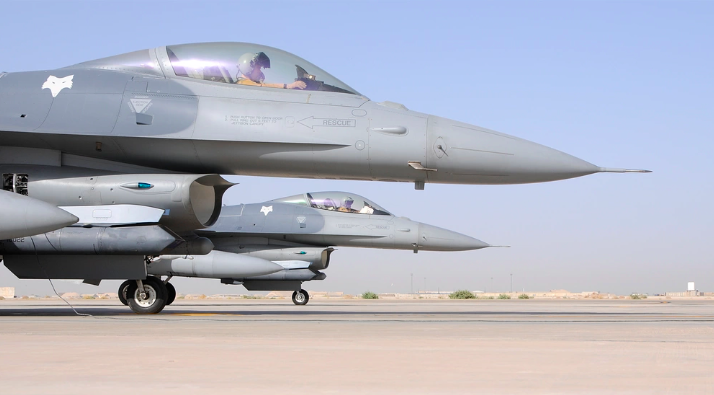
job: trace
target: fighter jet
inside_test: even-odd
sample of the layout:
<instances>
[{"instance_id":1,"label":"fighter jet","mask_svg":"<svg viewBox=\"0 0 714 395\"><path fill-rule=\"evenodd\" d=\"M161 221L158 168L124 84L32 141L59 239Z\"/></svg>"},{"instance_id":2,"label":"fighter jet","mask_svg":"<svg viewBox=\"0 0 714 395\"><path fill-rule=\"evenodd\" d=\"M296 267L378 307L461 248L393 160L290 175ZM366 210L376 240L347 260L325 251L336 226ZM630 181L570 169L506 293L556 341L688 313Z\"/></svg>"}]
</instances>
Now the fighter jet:
<instances>
[{"instance_id":1,"label":"fighter jet","mask_svg":"<svg viewBox=\"0 0 714 395\"><path fill-rule=\"evenodd\" d=\"M48 178L44 167L81 168L73 173L66 169L64 178L96 175L98 170L126 173L168 172L399 181L415 183L419 189L426 183L471 184L517 184L559 180L600 172L625 170L603 168L541 145L481 127L408 110L404 105L391 102L375 103L332 75L303 59L279 49L248 43L204 43L166 46L90 61L57 70L5 73L0 76L0 141L7 154L16 153L2 163L16 170L33 166L30 184Z\"/></svg>"},{"instance_id":2,"label":"fighter jet","mask_svg":"<svg viewBox=\"0 0 714 395\"><path fill-rule=\"evenodd\" d=\"M75 239L87 252L101 240L112 240L101 249L124 252L99 265L89 259L52 253L52 243L36 247L44 265L27 265L23 277L36 278L130 279L139 281L147 277L144 256L151 252L199 255L211 251L210 241L192 231L214 225L220 213L223 193L232 185L219 174L411 182L420 190L427 183L478 184L512 184L554 181L600 172L625 172L631 170L602 168L542 145L477 126L408 110L404 105L386 101L378 104L312 63L279 49L249 43L207 43L166 46L109 57L53 70L0 73L0 173L6 182L2 190L18 192L74 213L86 230L55 233L55 237ZM5 253L5 263L19 267L22 255ZM157 229L137 229L147 224L157 225L152 208L160 210ZM121 232L134 235L120 244ZM135 227L132 231L118 227Z\"/></svg>"},{"instance_id":3,"label":"fighter jet","mask_svg":"<svg viewBox=\"0 0 714 395\"><path fill-rule=\"evenodd\" d=\"M459 233L396 216L372 201L357 194L342 192L319 192L301 194L262 203L224 207L216 224L198 232L211 239L216 248L205 256L159 256L147 265L149 277L168 276L167 281L153 281L152 284L166 284L151 290L153 305L136 296L137 287L135 281L125 281L119 288L120 299L137 313L156 312L174 301L176 290L168 280L175 276L219 279L224 284L239 284L252 291L293 290L292 300L297 305L307 304L310 296L300 285L306 281L323 280L326 276L321 270L328 268L335 247L358 247L422 251L464 251L490 247L487 243Z\"/></svg>"}]
</instances>

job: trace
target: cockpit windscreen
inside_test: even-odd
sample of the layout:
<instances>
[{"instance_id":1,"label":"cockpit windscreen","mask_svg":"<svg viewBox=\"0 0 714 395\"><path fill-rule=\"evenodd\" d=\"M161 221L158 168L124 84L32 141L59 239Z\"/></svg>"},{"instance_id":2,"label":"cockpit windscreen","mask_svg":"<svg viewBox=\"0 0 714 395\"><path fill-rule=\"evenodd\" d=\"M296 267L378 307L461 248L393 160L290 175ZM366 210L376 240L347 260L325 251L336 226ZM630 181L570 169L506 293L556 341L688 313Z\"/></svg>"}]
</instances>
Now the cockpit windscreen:
<instances>
[{"instance_id":1,"label":"cockpit windscreen","mask_svg":"<svg viewBox=\"0 0 714 395\"><path fill-rule=\"evenodd\" d=\"M306 205L316 209L339 212L357 214L382 215L393 215L382 207L359 195L345 192L315 192L273 200L279 202Z\"/></svg>"},{"instance_id":2,"label":"cockpit windscreen","mask_svg":"<svg viewBox=\"0 0 714 395\"><path fill-rule=\"evenodd\" d=\"M360 94L344 83L323 70L301 58L279 49L248 43L202 43L167 46L166 50L176 76L187 77L224 83L271 88L337 92L355 94Z\"/></svg>"}]
</instances>

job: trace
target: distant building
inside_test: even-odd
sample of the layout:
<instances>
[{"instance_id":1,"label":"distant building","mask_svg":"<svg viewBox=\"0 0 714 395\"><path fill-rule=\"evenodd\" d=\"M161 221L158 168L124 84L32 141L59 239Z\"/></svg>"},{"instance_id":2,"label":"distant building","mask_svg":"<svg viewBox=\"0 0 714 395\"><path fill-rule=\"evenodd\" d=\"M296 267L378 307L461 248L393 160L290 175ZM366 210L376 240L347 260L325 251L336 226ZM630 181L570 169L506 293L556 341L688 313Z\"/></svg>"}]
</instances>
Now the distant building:
<instances>
[{"instance_id":1,"label":"distant building","mask_svg":"<svg viewBox=\"0 0 714 395\"><path fill-rule=\"evenodd\" d=\"M665 296L670 297L691 297L700 296L699 292L695 290L695 291L672 292L667 292L666 291Z\"/></svg>"},{"instance_id":2,"label":"distant building","mask_svg":"<svg viewBox=\"0 0 714 395\"><path fill-rule=\"evenodd\" d=\"M691 297L702 296L702 292L701 294L697 289L696 291L695 283L693 282L688 282L687 287L687 291L685 292L667 292L666 291L665 296L670 297Z\"/></svg>"}]
</instances>

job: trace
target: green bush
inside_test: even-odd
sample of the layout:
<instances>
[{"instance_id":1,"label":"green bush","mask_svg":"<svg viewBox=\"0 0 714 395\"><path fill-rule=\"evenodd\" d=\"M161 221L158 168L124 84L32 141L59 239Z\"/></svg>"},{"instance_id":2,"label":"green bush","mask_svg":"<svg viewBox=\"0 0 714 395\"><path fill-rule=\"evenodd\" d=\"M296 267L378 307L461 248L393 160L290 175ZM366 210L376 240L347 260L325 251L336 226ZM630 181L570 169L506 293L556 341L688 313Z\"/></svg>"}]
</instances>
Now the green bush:
<instances>
[{"instance_id":1,"label":"green bush","mask_svg":"<svg viewBox=\"0 0 714 395\"><path fill-rule=\"evenodd\" d=\"M647 297L647 295L641 294L631 294L630 297L632 299L646 299Z\"/></svg>"},{"instance_id":2,"label":"green bush","mask_svg":"<svg viewBox=\"0 0 714 395\"><path fill-rule=\"evenodd\" d=\"M476 296L471 292L467 290L457 290L449 295L450 300L451 299L476 299Z\"/></svg>"},{"instance_id":3,"label":"green bush","mask_svg":"<svg viewBox=\"0 0 714 395\"><path fill-rule=\"evenodd\" d=\"M511 299L511 296L506 294L499 294L498 299Z\"/></svg>"},{"instance_id":4,"label":"green bush","mask_svg":"<svg viewBox=\"0 0 714 395\"><path fill-rule=\"evenodd\" d=\"M370 291L366 291L368 292L365 292L360 296L364 299L377 299L379 298L378 295Z\"/></svg>"},{"instance_id":5,"label":"green bush","mask_svg":"<svg viewBox=\"0 0 714 395\"><path fill-rule=\"evenodd\" d=\"M495 299L493 296L485 296L481 297L477 297L476 299L492 300Z\"/></svg>"},{"instance_id":6,"label":"green bush","mask_svg":"<svg viewBox=\"0 0 714 395\"><path fill-rule=\"evenodd\" d=\"M530 297L526 294L522 294L517 297L520 299L530 299Z\"/></svg>"}]
</instances>

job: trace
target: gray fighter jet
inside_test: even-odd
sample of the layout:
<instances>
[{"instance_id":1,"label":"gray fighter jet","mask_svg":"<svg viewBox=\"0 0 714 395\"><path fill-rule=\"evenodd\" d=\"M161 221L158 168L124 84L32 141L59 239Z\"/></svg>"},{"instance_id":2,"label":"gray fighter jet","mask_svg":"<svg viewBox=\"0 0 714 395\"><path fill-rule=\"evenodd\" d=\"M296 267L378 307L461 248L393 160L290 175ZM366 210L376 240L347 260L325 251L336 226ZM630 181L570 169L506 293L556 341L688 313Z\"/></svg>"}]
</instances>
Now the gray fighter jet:
<instances>
[{"instance_id":1,"label":"gray fighter jet","mask_svg":"<svg viewBox=\"0 0 714 395\"><path fill-rule=\"evenodd\" d=\"M522 139L472 125L408 110L404 105L390 102L376 103L308 61L278 49L248 43L211 43L166 46L95 60L55 70L0 73L0 173L4 179L2 190L16 192L60 207L76 216L84 229L52 233L69 249L60 252L51 238L33 247L41 262L24 265L23 278L137 279L141 294L146 273L145 254L207 254L212 248L211 241L192 232L213 225L220 214L223 192L232 185L218 174L413 182L418 190L428 183L478 184L511 184L553 181L600 172L625 172L630 170L601 168L567 154ZM72 250L116 253L100 265L80 252L71 257L62 254ZM5 263L18 268L24 264L22 253L4 252Z\"/></svg>"},{"instance_id":2,"label":"gray fighter jet","mask_svg":"<svg viewBox=\"0 0 714 395\"><path fill-rule=\"evenodd\" d=\"M321 271L329 266L334 247L361 247L420 251L464 251L490 247L487 243L459 233L395 216L372 201L354 193L338 192L319 192L302 194L261 203L224 207L216 224L199 232L211 240L215 246L213 252L203 256L161 256L148 263L148 273L153 276L215 278L226 284L242 284L246 289L254 291L283 290L293 291L292 301L298 305L308 304L309 294L300 287L304 281L322 280L327 276ZM167 280L162 283L166 285L166 297L162 296L163 289L158 290L153 304L135 298L136 282L126 281L118 288L122 301L137 312L154 311L162 301L171 305L176 295L176 290Z\"/></svg>"},{"instance_id":3,"label":"gray fighter jet","mask_svg":"<svg viewBox=\"0 0 714 395\"><path fill-rule=\"evenodd\" d=\"M0 142L6 171L27 169L30 184L50 177L43 167L75 168L74 173L54 172L54 178L98 175L98 170L130 174L164 172L401 181L415 183L419 189L426 183L472 184L517 184L559 180L600 172L627 170L602 168L566 154L535 143L473 125L408 110L404 105L390 102L375 103L346 84L302 58L274 48L244 43L208 43L166 46L91 61L56 70L0 74Z\"/></svg>"}]
</instances>

